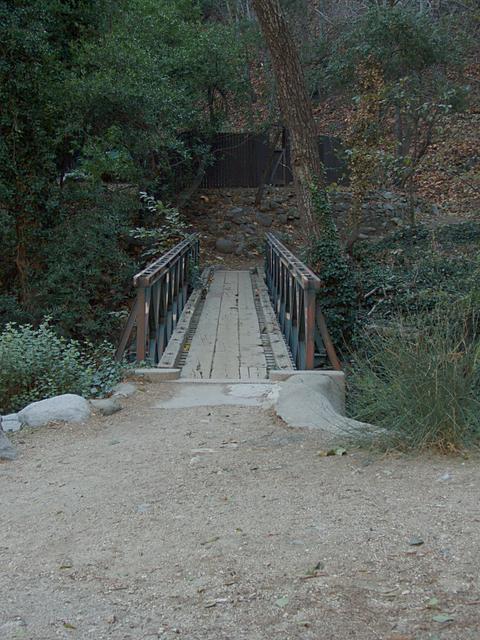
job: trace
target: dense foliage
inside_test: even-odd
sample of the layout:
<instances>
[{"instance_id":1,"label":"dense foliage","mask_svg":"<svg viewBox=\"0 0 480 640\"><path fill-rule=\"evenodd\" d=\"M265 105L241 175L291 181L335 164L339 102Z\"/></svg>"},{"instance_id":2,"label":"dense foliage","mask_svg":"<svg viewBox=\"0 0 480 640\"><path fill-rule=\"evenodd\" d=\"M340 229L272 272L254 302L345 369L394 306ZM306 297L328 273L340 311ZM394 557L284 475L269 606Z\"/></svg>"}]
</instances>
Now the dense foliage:
<instances>
[{"instance_id":1,"label":"dense foliage","mask_svg":"<svg viewBox=\"0 0 480 640\"><path fill-rule=\"evenodd\" d=\"M423 224L406 228L375 242L357 246L354 255L359 276L360 292L360 320L383 324L399 314L403 315L424 314L430 312L440 304L451 305L458 297L467 295L478 289L480 264L480 222L465 222L440 226L434 230Z\"/></svg>"},{"instance_id":2,"label":"dense foliage","mask_svg":"<svg viewBox=\"0 0 480 640\"><path fill-rule=\"evenodd\" d=\"M89 397L109 393L122 376L123 366L113 361L113 355L108 345L99 345L94 351L91 345L83 345L76 341L58 337L48 321L35 328L29 325L17 326L9 323L0 335L0 360L2 364L0 371L0 414L19 410L29 403L64 393L74 393Z\"/></svg>"},{"instance_id":3,"label":"dense foliage","mask_svg":"<svg viewBox=\"0 0 480 640\"><path fill-rule=\"evenodd\" d=\"M194 0L133 0L108 3L103 0L1 0L0 5L0 102L7 107L0 114L0 239L3 248L0 266L0 321L35 321L49 313L63 333L95 339L115 336L117 315L138 253L128 231L159 223L159 214L152 220L138 194L146 191L168 202L163 213L173 210L167 206L208 160L208 138L220 127L226 115L229 96L236 95L239 103L244 79L240 44L227 24L205 21L201 5Z\"/></svg>"},{"instance_id":4,"label":"dense foliage","mask_svg":"<svg viewBox=\"0 0 480 640\"><path fill-rule=\"evenodd\" d=\"M351 336L355 318L355 301L356 297L355 276L345 255L339 249L339 241L338 232L332 217L329 193L314 186L312 189L316 215L322 219L322 228L327 231L308 246L305 258L319 276L322 284L320 296L321 300L321 305L332 339L338 347L342 348Z\"/></svg>"},{"instance_id":5,"label":"dense foliage","mask_svg":"<svg viewBox=\"0 0 480 640\"><path fill-rule=\"evenodd\" d=\"M480 223L467 222L441 226L435 230L422 226L406 229L369 246L357 247L355 252L362 286L360 310L348 378L350 413L358 419L376 424L382 427L375 444L383 448L413 449L433 446L446 451L457 450L480 440L480 285Z\"/></svg>"}]
</instances>

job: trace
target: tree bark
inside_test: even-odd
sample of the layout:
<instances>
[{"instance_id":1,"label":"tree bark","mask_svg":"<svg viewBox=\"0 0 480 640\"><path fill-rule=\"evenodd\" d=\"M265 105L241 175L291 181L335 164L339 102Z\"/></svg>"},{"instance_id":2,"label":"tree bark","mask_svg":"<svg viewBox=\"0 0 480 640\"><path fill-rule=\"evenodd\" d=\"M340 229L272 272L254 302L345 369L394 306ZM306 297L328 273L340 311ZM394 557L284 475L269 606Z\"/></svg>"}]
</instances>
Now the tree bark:
<instances>
[{"instance_id":1,"label":"tree bark","mask_svg":"<svg viewBox=\"0 0 480 640\"><path fill-rule=\"evenodd\" d=\"M321 186L324 181L324 172L320 157L316 130L310 98L308 94L298 51L282 11L279 0L252 0L252 4L258 18L264 38L270 53L273 70L276 81L280 108L284 122L289 130L291 146L292 167L300 214L304 222L304 234L306 238L319 237L322 231L314 209L312 198L312 186Z\"/></svg>"}]
</instances>

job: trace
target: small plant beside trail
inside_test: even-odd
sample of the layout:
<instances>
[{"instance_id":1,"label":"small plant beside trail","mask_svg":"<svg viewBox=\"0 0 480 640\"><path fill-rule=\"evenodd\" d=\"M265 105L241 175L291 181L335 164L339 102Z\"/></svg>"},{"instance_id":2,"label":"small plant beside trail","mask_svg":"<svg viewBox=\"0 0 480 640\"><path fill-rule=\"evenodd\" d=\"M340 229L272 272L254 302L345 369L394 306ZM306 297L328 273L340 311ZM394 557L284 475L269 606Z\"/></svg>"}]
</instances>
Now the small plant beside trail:
<instances>
[{"instance_id":1,"label":"small plant beside trail","mask_svg":"<svg viewBox=\"0 0 480 640\"><path fill-rule=\"evenodd\" d=\"M108 394L121 378L124 371L124 366L114 361L112 348L105 343L95 348L90 344L59 337L46 319L38 328L27 325L8 324L0 336L0 414L19 410L29 403L64 393L74 393L87 397Z\"/></svg>"},{"instance_id":2,"label":"small plant beside trail","mask_svg":"<svg viewBox=\"0 0 480 640\"><path fill-rule=\"evenodd\" d=\"M145 259L151 259L160 255L182 240L187 236L187 224L177 208L173 207L169 207L145 192L140 192L140 199L145 209L146 216L148 223L148 227L138 227L132 230L130 234L133 238L141 240L148 243L147 248L143 251L142 256Z\"/></svg>"}]
</instances>

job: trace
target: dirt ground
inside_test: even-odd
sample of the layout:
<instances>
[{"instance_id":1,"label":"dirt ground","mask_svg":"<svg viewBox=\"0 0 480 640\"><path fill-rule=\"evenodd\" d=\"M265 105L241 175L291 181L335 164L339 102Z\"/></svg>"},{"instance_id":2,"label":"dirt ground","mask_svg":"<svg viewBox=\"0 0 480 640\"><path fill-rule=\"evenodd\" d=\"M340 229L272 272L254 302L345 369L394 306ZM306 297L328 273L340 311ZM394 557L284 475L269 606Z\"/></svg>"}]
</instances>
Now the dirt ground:
<instances>
[{"instance_id":1,"label":"dirt ground","mask_svg":"<svg viewBox=\"0 0 480 640\"><path fill-rule=\"evenodd\" d=\"M323 442L320 433L286 428L269 412L257 408L225 407L174 410L152 409L153 402L171 391L172 385L145 385L118 415L94 419L85 426L56 425L12 437L21 453L19 460L0 465L0 639L44 640L60 638L130 640L183 638L187 640L341 640L352 638L359 640L478 640L480 636L480 471L478 458L379 456L352 450L345 456L319 457Z\"/></svg>"}]
</instances>

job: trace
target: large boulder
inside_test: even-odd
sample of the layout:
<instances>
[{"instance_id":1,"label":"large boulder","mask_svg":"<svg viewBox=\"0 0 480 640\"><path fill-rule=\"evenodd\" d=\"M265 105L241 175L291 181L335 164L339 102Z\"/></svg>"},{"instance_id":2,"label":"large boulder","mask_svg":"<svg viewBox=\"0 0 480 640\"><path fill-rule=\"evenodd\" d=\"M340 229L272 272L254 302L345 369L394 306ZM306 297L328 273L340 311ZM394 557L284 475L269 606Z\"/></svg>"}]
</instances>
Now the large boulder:
<instances>
[{"instance_id":1,"label":"large boulder","mask_svg":"<svg viewBox=\"0 0 480 640\"><path fill-rule=\"evenodd\" d=\"M64 394L36 402L32 403L18 413L19 420L24 425L30 427L40 427L54 421L60 421L76 423L81 423L86 421L90 418L91 410L89 403L83 397L73 394Z\"/></svg>"},{"instance_id":2,"label":"large boulder","mask_svg":"<svg viewBox=\"0 0 480 640\"><path fill-rule=\"evenodd\" d=\"M345 391L343 374L335 372L317 372L299 371L292 375L280 385L279 395L275 404L275 410L278 416L291 427L317 429L336 437L348 437L360 431L371 436L378 432L378 428L366 423L361 422L345 417Z\"/></svg>"},{"instance_id":3,"label":"large boulder","mask_svg":"<svg viewBox=\"0 0 480 640\"><path fill-rule=\"evenodd\" d=\"M10 442L0 427L0 459L9 460L14 460L17 456L16 450Z\"/></svg>"},{"instance_id":4,"label":"large boulder","mask_svg":"<svg viewBox=\"0 0 480 640\"><path fill-rule=\"evenodd\" d=\"M256 213L256 219L259 224L266 227L270 227L272 225L273 221L273 220L272 216L267 214L260 211Z\"/></svg>"},{"instance_id":5,"label":"large boulder","mask_svg":"<svg viewBox=\"0 0 480 640\"><path fill-rule=\"evenodd\" d=\"M232 240L228 238L218 238L216 242L216 250L222 253L229 254L234 253L236 248L236 243Z\"/></svg>"}]
</instances>

